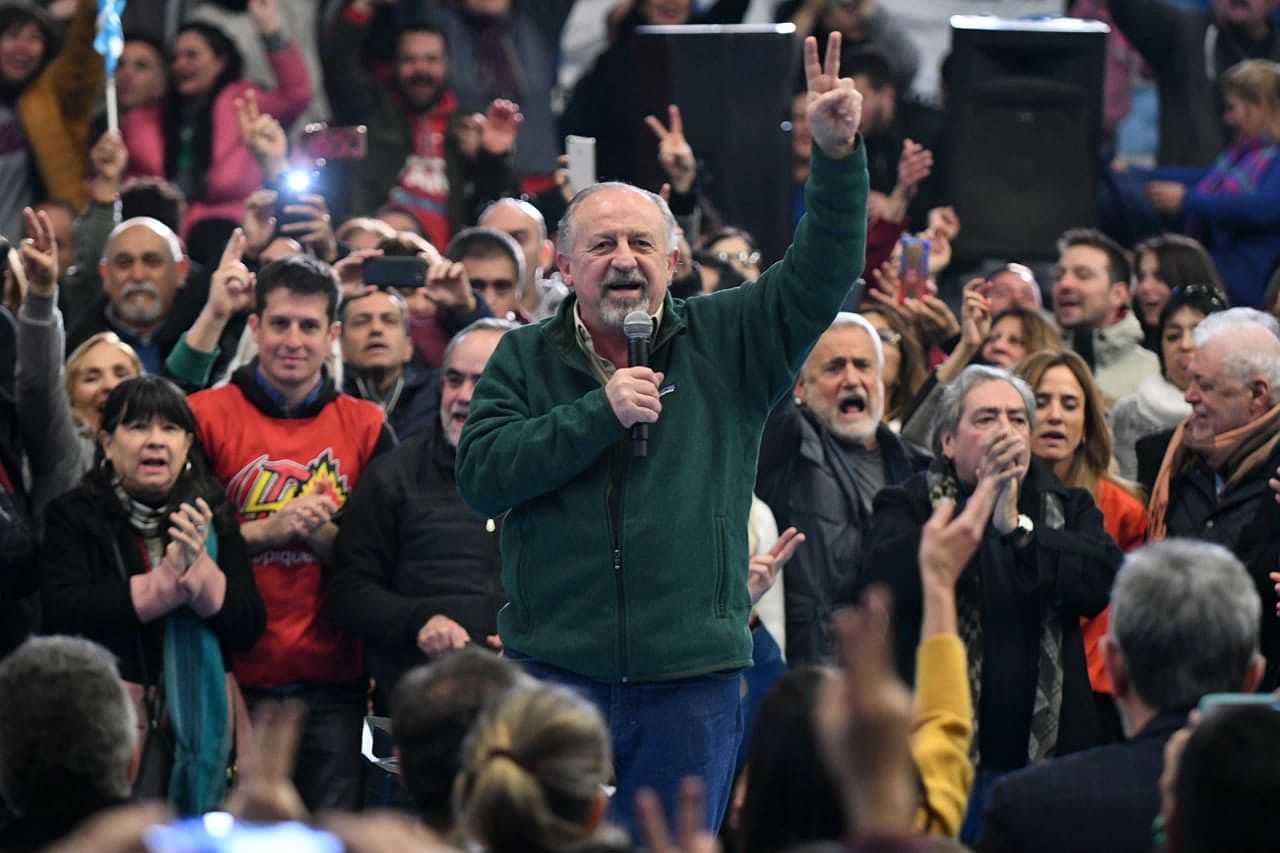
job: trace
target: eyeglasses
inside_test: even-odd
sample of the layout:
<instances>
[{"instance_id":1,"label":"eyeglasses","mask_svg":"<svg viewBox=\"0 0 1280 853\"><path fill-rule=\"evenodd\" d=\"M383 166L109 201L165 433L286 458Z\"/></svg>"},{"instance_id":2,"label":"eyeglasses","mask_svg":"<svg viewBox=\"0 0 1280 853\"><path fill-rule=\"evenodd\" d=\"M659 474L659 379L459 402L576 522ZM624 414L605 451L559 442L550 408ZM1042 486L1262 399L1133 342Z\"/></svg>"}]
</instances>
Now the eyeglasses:
<instances>
[{"instance_id":1,"label":"eyeglasses","mask_svg":"<svg viewBox=\"0 0 1280 853\"><path fill-rule=\"evenodd\" d=\"M515 289L515 281L508 279L485 279L471 278L470 281L473 290L484 292L491 290L496 293L508 293Z\"/></svg>"},{"instance_id":2,"label":"eyeglasses","mask_svg":"<svg viewBox=\"0 0 1280 853\"><path fill-rule=\"evenodd\" d=\"M878 336L882 343L896 346L900 345L902 339L902 335L895 331L887 329L879 329Z\"/></svg>"},{"instance_id":3,"label":"eyeglasses","mask_svg":"<svg viewBox=\"0 0 1280 853\"><path fill-rule=\"evenodd\" d=\"M723 263L729 263L736 260L739 263L745 266L753 266L758 264L761 258L759 251L744 251L734 253L722 251L715 253L715 257Z\"/></svg>"}]
</instances>

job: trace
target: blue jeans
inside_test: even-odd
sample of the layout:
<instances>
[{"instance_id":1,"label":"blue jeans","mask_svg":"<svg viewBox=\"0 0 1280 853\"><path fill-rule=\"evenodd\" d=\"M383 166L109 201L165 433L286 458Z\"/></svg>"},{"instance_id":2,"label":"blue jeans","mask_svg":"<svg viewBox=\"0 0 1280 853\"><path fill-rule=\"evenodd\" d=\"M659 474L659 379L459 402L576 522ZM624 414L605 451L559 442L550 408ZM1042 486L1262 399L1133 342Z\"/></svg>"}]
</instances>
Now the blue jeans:
<instances>
[{"instance_id":1,"label":"blue jeans","mask_svg":"<svg viewBox=\"0 0 1280 853\"><path fill-rule=\"evenodd\" d=\"M612 739L617 790L610 803L609 820L627 830L635 840L640 841L634 807L635 794L640 788L650 787L658 794L670 822L674 820L678 790L684 777L701 777L705 786L705 827L717 833L730 799L737 751L742 735L741 670L722 671L668 682L626 683L601 683L535 660L511 655L533 677L571 688L595 704L603 715Z\"/></svg>"}]
</instances>

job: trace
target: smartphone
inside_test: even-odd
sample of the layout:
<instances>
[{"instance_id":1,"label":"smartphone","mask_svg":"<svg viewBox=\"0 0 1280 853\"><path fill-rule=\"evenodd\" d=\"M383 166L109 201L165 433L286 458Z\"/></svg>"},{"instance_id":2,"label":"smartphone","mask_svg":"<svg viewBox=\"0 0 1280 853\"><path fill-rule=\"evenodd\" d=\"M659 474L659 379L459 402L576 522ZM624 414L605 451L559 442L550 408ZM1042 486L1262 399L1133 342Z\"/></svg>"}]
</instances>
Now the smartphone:
<instances>
[{"instance_id":1,"label":"smartphone","mask_svg":"<svg viewBox=\"0 0 1280 853\"><path fill-rule=\"evenodd\" d=\"M283 225L310 220L306 214L284 212L287 206L303 204L302 195L318 193L319 176L317 172L305 169L290 169L279 176L276 181L277 199L276 208L277 234Z\"/></svg>"},{"instance_id":2,"label":"smartphone","mask_svg":"<svg viewBox=\"0 0 1280 853\"><path fill-rule=\"evenodd\" d=\"M900 282L898 292L898 303L902 304L906 299L920 299L927 295L927 284L930 272L929 263L930 240L908 236L903 236L900 241L902 249L901 254Z\"/></svg>"},{"instance_id":3,"label":"smartphone","mask_svg":"<svg viewBox=\"0 0 1280 853\"><path fill-rule=\"evenodd\" d=\"M1214 707L1234 705L1263 706L1270 706L1280 711L1280 699L1270 693L1212 693L1204 695L1198 705L1198 709L1203 713Z\"/></svg>"},{"instance_id":4,"label":"smartphone","mask_svg":"<svg viewBox=\"0 0 1280 853\"><path fill-rule=\"evenodd\" d=\"M376 257L366 260L363 265L363 276L365 283L383 289L415 289L424 286L428 264L425 259L415 256L393 256L391 257Z\"/></svg>"},{"instance_id":5,"label":"smartphone","mask_svg":"<svg viewBox=\"0 0 1280 853\"><path fill-rule=\"evenodd\" d=\"M299 140L299 147L305 157L312 160L343 160L362 159L367 156L368 149L367 136L367 127L362 125L330 127L325 123L311 123L304 127Z\"/></svg>"},{"instance_id":6,"label":"smartphone","mask_svg":"<svg viewBox=\"0 0 1280 853\"><path fill-rule=\"evenodd\" d=\"M596 183L596 139L592 137L584 137L568 135L565 140L565 145L568 162L569 184L576 193Z\"/></svg>"},{"instance_id":7,"label":"smartphone","mask_svg":"<svg viewBox=\"0 0 1280 853\"><path fill-rule=\"evenodd\" d=\"M212 812L207 814L151 827L144 832L143 841L148 853L277 853L282 850L291 853L342 853L346 847L336 835L296 822L262 824L241 822L224 812Z\"/></svg>"}]
</instances>

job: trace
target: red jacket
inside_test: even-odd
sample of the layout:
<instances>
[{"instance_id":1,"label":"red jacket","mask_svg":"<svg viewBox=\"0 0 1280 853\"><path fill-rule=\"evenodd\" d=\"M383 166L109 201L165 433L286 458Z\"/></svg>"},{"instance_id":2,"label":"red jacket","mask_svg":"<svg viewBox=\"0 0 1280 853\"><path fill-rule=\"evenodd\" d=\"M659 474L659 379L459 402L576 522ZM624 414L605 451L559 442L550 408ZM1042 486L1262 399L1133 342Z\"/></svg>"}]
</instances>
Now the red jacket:
<instances>
[{"instance_id":1,"label":"red jacket","mask_svg":"<svg viewBox=\"0 0 1280 853\"><path fill-rule=\"evenodd\" d=\"M229 84L215 97L211 122L213 138L204 199L188 199L189 205L183 226L183 238L198 221L210 218L224 218L238 222L243 218L245 198L262 185L262 173L252 154L242 141L234 106L234 100L252 88L256 92L260 111L274 115L287 130L311 102L312 88L301 49L293 41L283 49L267 53L278 85L275 90L265 90L252 81L240 80ZM165 178L165 142L163 106L156 104L133 108L121 115L121 131L129 156L128 176L149 176Z\"/></svg>"},{"instance_id":2,"label":"red jacket","mask_svg":"<svg viewBox=\"0 0 1280 853\"><path fill-rule=\"evenodd\" d=\"M188 399L197 419L200 440L242 523L268 517L294 497L327 489L342 507L371 458L393 444L379 406L337 392L327 377L316 399L290 418L285 416L257 382L255 362L236 372L230 384L195 394ZM254 577L268 614L265 632L252 650L233 656L234 671L241 686L267 688L290 683L339 684L355 680L363 674L359 641L339 630L326 613L325 568L308 546L296 541L284 547L266 550L252 557Z\"/></svg>"}]
</instances>

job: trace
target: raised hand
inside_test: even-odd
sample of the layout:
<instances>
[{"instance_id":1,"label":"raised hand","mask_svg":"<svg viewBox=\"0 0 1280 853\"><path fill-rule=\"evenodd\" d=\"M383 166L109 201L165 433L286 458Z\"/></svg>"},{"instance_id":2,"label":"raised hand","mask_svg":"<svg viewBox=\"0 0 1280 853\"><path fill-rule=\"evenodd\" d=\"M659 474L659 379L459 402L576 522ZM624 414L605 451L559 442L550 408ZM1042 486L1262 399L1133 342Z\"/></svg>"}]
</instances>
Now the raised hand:
<instances>
[{"instance_id":1,"label":"raised hand","mask_svg":"<svg viewBox=\"0 0 1280 853\"><path fill-rule=\"evenodd\" d=\"M168 530L170 542L166 547L164 558L179 575L185 574L206 549L208 531L212 521L212 510L202 498L197 498L195 504L183 503L169 517L172 526Z\"/></svg>"},{"instance_id":2,"label":"raised hand","mask_svg":"<svg viewBox=\"0 0 1280 853\"><path fill-rule=\"evenodd\" d=\"M479 125L480 134L479 145L488 153L495 156L503 156L510 153L515 147L519 130L524 118L517 103L504 99L496 99L489 104L485 114L481 117Z\"/></svg>"},{"instance_id":3,"label":"raised hand","mask_svg":"<svg viewBox=\"0 0 1280 853\"><path fill-rule=\"evenodd\" d=\"M1029 463L1029 451L1027 443L1023 436L1015 432L1002 432L994 437L977 469L977 478L980 484L985 479L992 479L996 498L995 509L992 520L993 526L1002 534L1010 534L1016 525L1018 516L1018 495L1019 485Z\"/></svg>"},{"instance_id":4,"label":"raised hand","mask_svg":"<svg viewBox=\"0 0 1280 853\"><path fill-rule=\"evenodd\" d=\"M862 836L873 837L877 835L893 836L909 832L919 792L909 750L912 695L893 670L889 642L890 594L882 587L873 587L866 592L858 609L838 611L833 622L844 662L843 676L831 680L821 691L814 713L815 730L822 756L845 800L848 820Z\"/></svg>"},{"instance_id":5,"label":"raised hand","mask_svg":"<svg viewBox=\"0 0 1280 853\"><path fill-rule=\"evenodd\" d=\"M248 9L260 33L265 36L270 36L278 32L281 27L279 12L276 0L249 0Z\"/></svg>"},{"instance_id":6,"label":"raised hand","mask_svg":"<svg viewBox=\"0 0 1280 853\"><path fill-rule=\"evenodd\" d=\"M908 200L914 197L920 183L930 175L933 164L933 153L911 139L905 139L898 163L897 178L894 193L900 193Z\"/></svg>"},{"instance_id":7,"label":"raised hand","mask_svg":"<svg viewBox=\"0 0 1280 853\"><path fill-rule=\"evenodd\" d=\"M52 224L49 215L44 211L35 211L27 206L23 212L27 233L31 235L20 242L18 251L30 290L38 295L49 296L55 291L58 275L57 245Z\"/></svg>"},{"instance_id":8,"label":"raised hand","mask_svg":"<svg viewBox=\"0 0 1280 853\"><path fill-rule=\"evenodd\" d=\"M211 277L207 306L216 319L223 321L253 306L255 275L251 273L243 262L243 256L248 244L248 239L243 229L237 228L233 232L225 248L218 265Z\"/></svg>"},{"instance_id":9,"label":"raised hand","mask_svg":"<svg viewBox=\"0 0 1280 853\"><path fill-rule=\"evenodd\" d=\"M817 41L812 37L806 38L804 44L804 63L808 93L807 115L813 140L826 156L835 159L851 154L856 144L862 109L862 98L855 88L852 79L839 77L841 34L837 31L830 34L825 59L825 66L819 63Z\"/></svg>"},{"instance_id":10,"label":"raised hand","mask_svg":"<svg viewBox=\"0 0 1280 853\"><path fill-rule=\"evenodd\" d=\"M103 204L113 203L119 190L123 175L128 163L128 153L119 131L108 131L101 136L90 149L89 156L91 168L90 191L94 200Z\"/></svg>"},{"instance_id":11,"label":"raised hand","mask_svg":"<svg viewBox=\"0 0 1280 853\"><path fill-rule=\"evenodd\" d=\"M279 213L297 217L306 216L281 227L279 231L292 237L308 248L319 258L331 264L336 259L338 252L337 240L332 225L331 217L324 197L318 194L304 194L298 197L299 204L286 205Z\"/></svg>"},{"instance_id":12,"label":"raised hand","mask_svg":"<svg viewBox=\"0 0 1280 853\"><path fill-rule=\"evenodd\" d=\"M992 322L992 318L989 300L983 293L987 283L985 279L975 278L966 283L963 290L962 317L962 337L965 344L974 350L981 349L990 333Z\"/></svg>"},{"instance_id":13,"label":"raised hand","mask_svg":"<svg viewBox=\"0 0 1280 853\"><path fill-rule=\"evenodd\" d=\"M442 259L429 265L425 285L421 290L430 301L443 308L450 309L474 310L475 298L464 266L459 262Z\"/></svg>"},{"instance_id":14,"label":"raised hand","mask_svg":"<svg viewBox=\"0 0 1280 853\"><path fill-rule=\"evenodd\" d=\"M258 705L253 716L252 735L245 743L237 743L239 777L235 788L226 801L225 809L239 820L264 823L307 819L307 810L291 780L297 748L302 733L305 706L297 702L277 703L269 701Z\"/></svg>"},{"instance_id":15,"label":"raised hand","mask_svg":"<svg viewBox=\"0 0 1280 853\"><path fill-rule=\"evenodd\" d=\"M678 793L676 823L676 838L672 838L659 798L653 790L645 788L636 793L635 804L636 814L646 848L653 853L720 853L721 848L715 836L704 828L705 820L704 786L702 780L696 777L684 778Z\"/></svg>"},{"instance_id":16,"label":"raised hand","mask_svg":"<svg viewBox=\"0 0 1280 853\"><path fill-rule=\"evenodd\" d=\"M664 374L656 373L649 368L637 366L617 369L604 388L611 407L622 426L628 429L636 423L657 423L662 407L659 390Z\"/></svg>"},{"instance_id":17,"label":"raised hand","mask_svg":"<svg viewBox=\"0 0 1280 853\"><path fill-rule=\"evenodd\" d=\"M773 587L778 575L794 553L799 544L805 541L805 536L794 527L789 527L780 536L767 553L754 555L750 558L749 565L748 586L753 606Z\"/></svg>"},{"instance_id":18,"label":"raised hand","mask_svg":"<svg viewBox=\"0 0 1280 853\"><path fill-rule=\"evenodd\" d=\"M977 551L994 509L996 494L995 480L987 478L980 481L959 515L954 515L955 503L951 498L941 499L923 529L918 554L918 558L924 589L935 586L952 591L957 580Z\"/></svg>"},{"instance_id":19,"label":"raised hand","mask_svg":"<svg viewBox=\"0 0 1280 853\"><path fill-rule=\"evenodd\" d=\"M273 178L287 167L288 142L286 134L279 121L269 114L261 112L254 89L248 89L242 97L235 98L233 102L242 140L258 162L267 179Z\"/></svg>"},{"instance_id":20,"label":"raised hand","mask_svg":"<svg viewBox=\"0 0 1280 853\"><path fill-rule=\"evenodd\" d=\"M670 127L664 127L660 120L651 115L645 117L645 123L652 130L659 140L658 156L659 162L670 181L672 188L678 193L684 194L690 190L696 177L696 162L693 151L684 134L681 114L678 106L673 104L668 106L668 119Z\"/></svg>"}]
</instances>

